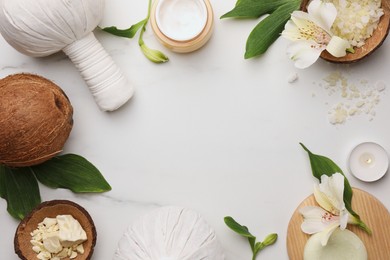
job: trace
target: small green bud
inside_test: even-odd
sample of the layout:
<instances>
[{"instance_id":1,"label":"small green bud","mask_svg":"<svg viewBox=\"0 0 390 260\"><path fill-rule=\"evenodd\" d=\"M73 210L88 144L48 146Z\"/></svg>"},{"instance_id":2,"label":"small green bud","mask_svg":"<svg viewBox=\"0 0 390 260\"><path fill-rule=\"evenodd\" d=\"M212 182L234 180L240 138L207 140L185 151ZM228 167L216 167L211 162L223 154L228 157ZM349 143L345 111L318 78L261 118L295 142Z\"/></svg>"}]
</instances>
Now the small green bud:
<instances>
[{"instance_id":1,"label":"small green bud","mask_svg":"<svg viewBox=\"0 0 390 260\"><path fill-rule=\"evenodd\" d=\"M346 52L354 54L355 52L354 48L352 47L349 48L348 49L347 47Z\"/></svg>"},{"instance_id":2,"label":"small green bud","mask_svg":"<svg viewBox=\"0 0 390 260\"><path fill-rule=\"evenodd\" d=\"M273 234L270 234L266 237L262 243L265 245L263 246L268 246L274 244L276 241L278 237L279 236L275 233L271 233Z\"/></svg>"},{"instance_id":3,"label":"small green bud","mask_svg":"<svg viewBox=\"0 0 390 260\"><path fill-rule=\"evenodd\" d=\"M147 58L151 61L155 63L163 63L168 61L169 59L165 54L158 50L151 49L148 47L143 43L140 46L142 51Z\"/></svg>"}]
</instances>

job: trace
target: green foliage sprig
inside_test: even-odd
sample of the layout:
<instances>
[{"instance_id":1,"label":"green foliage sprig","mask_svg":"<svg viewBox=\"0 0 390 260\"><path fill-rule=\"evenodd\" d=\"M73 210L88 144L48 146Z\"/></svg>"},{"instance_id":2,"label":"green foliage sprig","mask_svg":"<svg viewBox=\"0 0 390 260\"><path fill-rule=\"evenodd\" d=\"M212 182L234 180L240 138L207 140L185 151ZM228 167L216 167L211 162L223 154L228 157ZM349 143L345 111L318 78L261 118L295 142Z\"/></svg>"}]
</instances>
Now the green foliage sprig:
<instances>
[{"instance_id":1,"label":"green foliage sprig","mask_svg":"<svg viewBox=\"0 0 390 260\"><path fill-rule=\"evenodd\" d=\"M152 0L149 0L147 17L139 22L126 29L118 29L116 26L106 27L101 30L120 37L131 38L135 36L138 31L140 31L138 43L144 55L151 61L155 63L163 63L169 61L169 58L163 53L161 51L149 48L145 43L143 39L143 35L146 30L146 26L149 20L151 10Z\"/></svg>"},{"instance_id":2,"label":"green foliage sprig","mask_svg":"<svg viewBox=\"0 0 390 260\"><path fill-rule=\"evenodd\" d=\"M36 166L17 168L11 168L0 164L0 197L7 201L7 210L10 215L18 219L22 219L34 209L41 202L41 198L39 188L38 181L47 186L53 188L63 188L68 189L76 193L98 193L111 190L111 187L96 167L84 158L78 155L72 154L63 155L55 157L48 161Z\"/></svg>"},{"instance_id":3,"label":"green foliage sprig","mask_svg":"<svg viewBox=\"0 0 390 260\"><path fill-rule=\"evenodd\" d=\"M269 14L269 15L257 24L250 34L247 40L246 45L245 60L259 55L265 53L270 46L280 35L283 30L285 25L290 18L292 12L299 9L302 0L238 0L235 6L232 10L221 16L221 19L226 18L238 18L242 19L253 18L258 18L264 15Z\"/></svg>"},{"instance_id":4,"label":"green foliage sprig","mask_svg":"<svg viewBox=\"0 0 390 260\"><path fill-rule=\"evenodd\" d=\"M238 234L246 238L247 238L251 248L253 256L252 255L252 260L255 260L258 253L266 247L272 245L277 241L278 235L275 233L270 234L261 242L256 242L256 237L251 234L246 226L242 226L231 217L227 215L224 219L225 224L232 230Z\"/></svg>"}]
</instances>

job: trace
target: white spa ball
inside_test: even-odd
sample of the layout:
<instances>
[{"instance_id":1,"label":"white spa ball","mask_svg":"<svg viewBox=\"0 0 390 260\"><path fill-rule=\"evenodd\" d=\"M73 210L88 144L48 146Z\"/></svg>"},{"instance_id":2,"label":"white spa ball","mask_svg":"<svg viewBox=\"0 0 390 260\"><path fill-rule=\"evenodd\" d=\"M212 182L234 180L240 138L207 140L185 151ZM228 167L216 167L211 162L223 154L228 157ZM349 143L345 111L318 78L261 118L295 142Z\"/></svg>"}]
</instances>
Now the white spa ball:
<instances>
[{"instance_id":1,"label":"white spa ball","mask_svg":"<svg viewBox=\"0 0 390 260\"><path fill-rule=\"evenodd\" d=\"M130 226L124 234L119 243L118 247L114 256L114 260L215 260L221 260L225 259L222 249L217 239L214 231L198 213L188 209L177 207L162 207L144 216Z\"/></svg>"}]
</instances>

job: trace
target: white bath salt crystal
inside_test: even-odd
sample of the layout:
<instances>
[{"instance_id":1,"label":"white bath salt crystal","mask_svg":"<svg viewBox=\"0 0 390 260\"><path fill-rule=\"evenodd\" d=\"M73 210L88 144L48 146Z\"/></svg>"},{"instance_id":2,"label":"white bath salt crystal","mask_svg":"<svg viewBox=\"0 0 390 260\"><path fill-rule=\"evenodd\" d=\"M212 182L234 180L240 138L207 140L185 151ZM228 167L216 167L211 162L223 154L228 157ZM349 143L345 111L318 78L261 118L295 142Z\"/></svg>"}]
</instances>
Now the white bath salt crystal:
<instances>
[{"instance_id":1,"label":"white bath salt crystal","mask_svg":"<svg viewBox=\"0 0 390 260\"><path fill-rule=\"evenodd\" d=\"M360 108L364 106L365 104L365 102L363 101L359 101L356 103L356 107Z\"/></svg>"},{"instance_id":2,"label":"white bath salt crystal","mask_svg":"<svg viewBox=\"0 0 390 260\"><path fill-rule=\"evenodd\" d=\"M70 247L75 244L79 244L87 240L87 236L85 231L83 229L79 222L70 215L60 215L56 217L60 229L59 234L59 238L61 242L62 245L66 247Z\"/></svg>"},{"instance_id":3,"label":"white bath salt crystal","mask_svg":"<svg viewBox=\"0 0 390 260\"><path fill-rule=\"evenodd\" d=\"M61 252L56 255L57 257L64 258L68 256L68 249L66 248L64 248Z\"/></svg>"},{"instance_id":4,"label":"white bath salt crystal","mask_svg":"<svg viewBox=\"0 0 390 260\"><path fill-rule=\"evenodd\" d=\"M61 244L60 243L58 236L52 236L43 240L43 244L46 250L51 253L59 253L62 249L63 248Z\"/></svg>"},{"instance_id":5,"label":"white bath salt crystal","mask_svg":"<svg viewBox=\"0 0 390 260\"><path fill-rule=\"evenodd\" d=\"M44 241L45 240L53 237L57 237L57 239L59 235L59 231L49 231L46 233L42 234L42 241Z\"/></svg>"},{"instance_id":6,"label":"white bath salt crystal","mask_svg":"<svg viewBox=\"0 0 390 260\"><path fill-rule=\"evenodd\" d=\"M71 256L70 254L69 258L72 259L76 258L78 254L77 253L77 252L72 251Z\"/></svg>"},{"instance_id":7,"label":"white bath salt crystal","mask_svg":"<svg viewBox=\"0 0 390 260\"><path fill-rule=\"evenodd\" d=\"M33 237L33 240L40 241L42 241L42 234L40 233L36 235Z\"/></svg>"},{"instance_id":8,"label":"white bath salt crystal","mask_svg":"<svg viewBox=\"0 0 390 260\"><path fill-rule=\"evenodd\" d=\"M37 229L30 233L31 236L39 235L37 234L41 233L41 231Z\"/></svg>"},{"instance_id":9,"label":"white bath salt crystal","mask_svg":"<svg viewBox=\"0 0 390 260\"><path fill-rule=\"evenodd\" d=\"M40 252L37 256L38 259L43 260L49 260L51 258L51 254L50 253L46 251L47 252Z\"/></svg>"},{"instance_id":10,"label":"white bath salt crystal","mask_svg":"<svg viewBox=\"0 0 390 260\"><path fill-rule=\"evenodd\" d=\"M41 252L42 250L40 246L33 246L32 249L36 254L37 252L37 254Z\"/></svg>"},{"instance_id":11,"label":"white bath salt crystal","mask_svg":"<svg viewBox=\"0 0 390 260\"><path fill-rule=\"evenodd\" d=\"M37 246L42 247L43 245L44 244L36 240L30 240L30 242L33 246Z\"/></svg>"},{"instance_id":12,"label":"white bath salt crystal","mask_svg":"<svg viewBox=\"0 0 390 260\"><path fill-rule=\"evenodd\" d=\"M381 81L377 81L379 82L376 82L376 90L380 92L384 91L386 89L386 85L385 82Z\"/></svg>"},{"instance_id":13,"label":"white bath salt crystal","mask_svg":"<svg viewBox=\"0 0 390 260\"><path fill-rule=\"evenodd\" d=\"M356 108L353 108L348 111L348 115L351 116L355 115L358 111Z\"/></svg>"},{"instance_id":14,"label":"white bath salt crystal","mask_svg":"<svg viewBox=\"0 0 390 260\"><path fill-rule=\"evenodd\" d=\"M292 73L291 72L287 79L288 81L288 83L293 83L298 80L299 77L297 73L295 72Z\"/></svg>"},{"instance_id":15,"label":"white bath salt crystal","mask_svg":"<svg viewBox=\"0 0 390 260\"><path fill-rule=\"evenodd\" d=\"M76 251L81 254L85 253L84 252L84 248L82 244L81 244L77 246Z\"/></svg>"},{"instance_id":16,"label":"white bath salt crystal","mask_svg":"<svg viewBox=\"0 0 390 260\"><path fill-rule=\"evenodd\" d=\"M347 110L340 106L337 106L337 107L333 109L329 118L329 122L332 124L341 124L345 123L346 120L348 116L348 114Z\"/></svg>"},{"instance_id":17,"label":"white bath salt crystal","mask_svg":"<svg viewBox=\"0 0 390 260\"><path fill-rule=\"evenodd\" d=\"M44 224L46 228L48 228L55 225L56 223L57 225L57 222L55 218L46 218L43 220L43 224Z\"/></svg>"}]
</instances>

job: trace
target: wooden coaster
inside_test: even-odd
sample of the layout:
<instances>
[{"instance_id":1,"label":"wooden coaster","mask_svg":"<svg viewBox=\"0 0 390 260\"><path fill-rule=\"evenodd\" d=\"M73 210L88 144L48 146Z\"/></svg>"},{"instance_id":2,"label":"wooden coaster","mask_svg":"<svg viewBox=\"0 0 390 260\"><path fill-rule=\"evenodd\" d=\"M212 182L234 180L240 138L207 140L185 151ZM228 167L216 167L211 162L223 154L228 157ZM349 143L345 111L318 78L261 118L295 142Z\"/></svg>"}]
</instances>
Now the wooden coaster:
<instances>
[{"instance_id":1,"label":"wooden coaster","mask_svg":"<svg viewBox=\"0 0 390 260\"><path fill-rule=\"evenodd\" d=\"M390 216L389 212L380 201L368 193L359 189L353 188L352 208L358 213L364 222L372 231L372 235L369 235L365 232L357 227L352 225L348 225L348 229L354 232L364 243L368 254L368 259L373 260L381 260L390 259ZM289 258L291 260L303 260L303 255L304 247L309 237L310 236L302 232L300 227L303 221L303 218L299 212L299 209L305 206L314 205L318 205L313 195L311 195L300 204L292 216L288 226L287 237L287 247Z\"/></svg>"}]
</instances>

